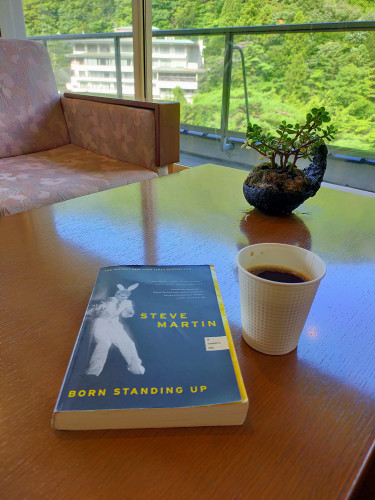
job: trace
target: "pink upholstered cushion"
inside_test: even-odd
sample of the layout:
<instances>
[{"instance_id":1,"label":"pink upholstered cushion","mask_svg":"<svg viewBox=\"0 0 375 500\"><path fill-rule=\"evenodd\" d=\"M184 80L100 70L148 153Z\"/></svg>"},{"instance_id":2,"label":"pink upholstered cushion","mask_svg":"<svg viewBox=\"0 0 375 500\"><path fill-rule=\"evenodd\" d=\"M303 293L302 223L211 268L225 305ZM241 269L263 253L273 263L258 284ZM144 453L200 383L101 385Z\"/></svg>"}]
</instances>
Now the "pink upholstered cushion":
<instances>
[{"instance_id":1,"label":"pink upholstered cushion","mask_svg":"<svg viewBox=\"0 0 375 500\"><path fill-rule=\"evenodd\" d=\"M0 214L8 215L100 191L155 177L158 175L150 170L138 166L108 158L86 150L74 145L70 144L52 150L0 160Z\"/></svg>"},{"instance_id":2,"label":"pink upholstered cushion","mask_svg":"<svg viewBox=\"0 0 375 500\"><path fill-rule=\"evenodd\" d=\"M47 50L42 44L31 41L0 39L0 158L25 154L53 148L69 143L68 133Z\"/></svg>"},{"instance_id":3,"label":"pink upholstered cushion","mask_svg":"<svg viewBox=\"0 0 375 500\"><path fill-rule=\"evenodd\" d=\"M156 171L155 158L155 120L153 110L82 100L71 98L61 98L69 130L71 143L109 157L143 166L144 167Z\"/></svg>"}]
</instances>

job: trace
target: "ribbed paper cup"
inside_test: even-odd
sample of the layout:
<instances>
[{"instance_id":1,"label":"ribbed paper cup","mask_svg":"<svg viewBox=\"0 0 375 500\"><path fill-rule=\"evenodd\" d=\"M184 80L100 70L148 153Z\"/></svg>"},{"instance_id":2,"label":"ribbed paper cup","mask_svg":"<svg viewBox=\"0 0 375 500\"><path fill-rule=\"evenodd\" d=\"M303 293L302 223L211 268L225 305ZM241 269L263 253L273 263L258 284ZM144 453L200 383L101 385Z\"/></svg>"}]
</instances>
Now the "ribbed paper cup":
<instances>
[{"instance_id":1,"label":"ribbed paper cup","mask_svg":"<svg viewBox=\"0 0 375 500\"><path fill-rule=\"evenodd\" d=\"M326 272L326 266L322 259L310 251L295 246L275 243L264 243L247 246L237 253L237 261L239 276L241 306L242 328L244 340L253 348L266 354L277 355L285 354L296 348L303 328L319 285ZM311 280L301 283L282 283L266 280L248 272L248 268L267 265L285 267L308 276Z\"/></svg>"}]
</instances>

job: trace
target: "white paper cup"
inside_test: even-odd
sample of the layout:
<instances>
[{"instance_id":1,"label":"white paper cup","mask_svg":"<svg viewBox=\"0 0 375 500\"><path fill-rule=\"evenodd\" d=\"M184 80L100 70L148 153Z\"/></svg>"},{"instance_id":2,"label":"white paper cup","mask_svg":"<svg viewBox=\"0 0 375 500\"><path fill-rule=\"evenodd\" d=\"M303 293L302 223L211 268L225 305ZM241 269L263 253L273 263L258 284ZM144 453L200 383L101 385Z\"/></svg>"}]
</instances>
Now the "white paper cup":
<instances>
[{"instance_id":1,"label":"white paper cup","mask_svg":"<svg viewBox=\"0 0 375 500\"><path fill-rule=\"evenodd\" d=\"M290 245L273 243L262 243L248 246L239 251L236 259L238 267L240 291L242 325L243 339L253 348L266 354L277 355L285 354L296 348L298 342L320 282L326 273L326 266L322 259L313 253L300 247ZM265 265L278 266L288 268L308 276L311 280L301 283L281 283L264 279L250 273L246 269Z\"/></svg>"}]
</instances>

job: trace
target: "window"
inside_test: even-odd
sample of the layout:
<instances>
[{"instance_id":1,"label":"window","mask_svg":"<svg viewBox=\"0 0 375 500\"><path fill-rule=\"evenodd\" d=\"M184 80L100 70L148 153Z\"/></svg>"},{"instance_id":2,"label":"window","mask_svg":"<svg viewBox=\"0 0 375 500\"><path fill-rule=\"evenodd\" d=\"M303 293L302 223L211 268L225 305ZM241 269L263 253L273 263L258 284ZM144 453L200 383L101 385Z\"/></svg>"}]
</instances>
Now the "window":
<instances>
[{"instance_id":1,"label":"window","mask_svg":"<svg viewBox=\"0 0 375 500\"><path fill-rule=\"evenodd\" d=\"M102 71L89 71L88 74L89 77L94 78L106 78L110 77L111 73Z\"/></svg>"},{"instance_id":2,"label":"window","mask_svg":"<svg viewBox=\"0 0 375 500\"><path fill-rule=\"evenodd\" d=\"M159 73L159 80L166 81L181 81L179 82L188 81L196 81L196 75L195 73L191 74L179 73Z\"/></svg>"},{"instance_id":3,"label":"window","mask_svg":"<svg viewBox=\"0 0 375 500\"><path fill-rule=\"evenodd\" d=\"M374 84L374 60L375 32L371 29L321 33L314 30L310 33L285 32L260 34L244 31L233 33L232 43L233 51L232 65L223 66L227 35L219 28L225 26L278 25L311 23L360 21L373 18L374 0L337 0L313 2L288 0L236 1L219 0L182 2L148 0L132 4L152 4L152 25L161 30L204 28L215 28L215 32L201 36L179 32L167 39L164 35L152 37L153 55L152 66L166 75L168 67L177 73L182 65L194 71L198 87L193 90L194 102L181 100L181 122L193 126L202 126L221 131L222 95L230 95L228 129L236 132L245 130L247 119L243 109L249 108L250 117L254 122L271 124L270 113L292 114L291 120L303 118L308 109L320 102L327 106L334 122L340 130L333 144L338 147L374 151L375 133L372 123L375 115ZM75 2L74 17L70 8L59 8L51 16L45 4L59 3L40 0L23 0L27 36L54 35L58 32L69 34L68 38L47 41L48 51L58 57L51 57L59 91L64 92L72 77L78 74L79 65L88 64L92 70L99 64L102 68L114 69L114 39L110 35L111 30L124 31L120 26L131 26L132 2L128 0L115 1L97 0L94 9L87 9L87 2ZM119 38L124 74L128 78L133 68L132 38ZM223 91L223 81L228 67L231 67L231 85ZM109 39L93 38L93 34L107 32ZM84 30L88 37L71 40L71 35L81 35ZM180 81L187 81L192 77L181 72ZM241 64L239 47L244 55L244 69ZM245 95L244 73L247 81L248 99ZM112 58L103 63L103 58L110 53ZM90 56L86 59L79 55L86 52ZM229 4L236 4L236 9L228 9Z\"/></svg>"}]
</instances>

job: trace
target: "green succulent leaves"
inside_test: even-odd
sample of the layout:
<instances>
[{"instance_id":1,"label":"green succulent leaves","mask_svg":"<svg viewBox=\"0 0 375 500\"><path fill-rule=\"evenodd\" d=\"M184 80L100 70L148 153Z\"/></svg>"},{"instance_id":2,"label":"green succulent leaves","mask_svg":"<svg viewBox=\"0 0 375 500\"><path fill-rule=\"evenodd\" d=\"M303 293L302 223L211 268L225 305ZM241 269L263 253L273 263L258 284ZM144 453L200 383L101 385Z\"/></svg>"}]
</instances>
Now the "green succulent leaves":
<instances>
[{"instance_id":1,"label":"green succulent leaves","mask_svg":"<svg viewBox=\"0 0 375 500\"><path fill-rule=\"evenodd\" d=\"M262 155L261 159L268 158L274 168L276 165L276 157L279 156L279 166L282 168L295 168L298 158L306 158L312 161L312 156L315 148L325 143L325 141L331 141L337 131L333 125L324 125L332 120L324 107L319 108L312 108L310 112L306 114L306 122L302 125L298 123L293 124L282 121L276 131L276 136L263 132L261 127L255 124L248 123L246 134L247 139L244 142L243 147L256 150Z\"/></svg>"}]
</instances>

